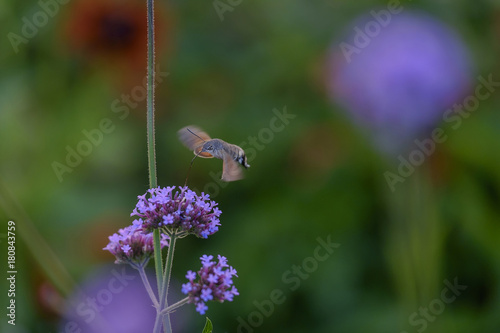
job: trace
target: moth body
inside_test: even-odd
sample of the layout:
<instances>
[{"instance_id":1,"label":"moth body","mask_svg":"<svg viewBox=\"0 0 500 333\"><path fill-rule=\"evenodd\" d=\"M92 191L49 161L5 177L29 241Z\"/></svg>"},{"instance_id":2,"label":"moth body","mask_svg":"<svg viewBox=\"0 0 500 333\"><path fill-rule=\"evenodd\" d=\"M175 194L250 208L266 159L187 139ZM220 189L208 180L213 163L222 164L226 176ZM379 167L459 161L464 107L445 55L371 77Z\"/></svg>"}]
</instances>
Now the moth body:
<instances>
[{"instance_id":1,"label":"moth body","mask_svg":"<svg viewBox=\"0 0 500 333\"><path fill-rule=\"evenodd\" d=\"M243 149L236 145L228 143L220 139L212 139L204 132L196 126L188 126L178 131L178 135L181 142L190 149L192 149L195 155L205 158L217 158L223 160L223 167L222 180L229 181L240 180L244 175L238 165L239 164L248 169L250 166L247 162L247 158Z\"/></svg>"}]
</instances>

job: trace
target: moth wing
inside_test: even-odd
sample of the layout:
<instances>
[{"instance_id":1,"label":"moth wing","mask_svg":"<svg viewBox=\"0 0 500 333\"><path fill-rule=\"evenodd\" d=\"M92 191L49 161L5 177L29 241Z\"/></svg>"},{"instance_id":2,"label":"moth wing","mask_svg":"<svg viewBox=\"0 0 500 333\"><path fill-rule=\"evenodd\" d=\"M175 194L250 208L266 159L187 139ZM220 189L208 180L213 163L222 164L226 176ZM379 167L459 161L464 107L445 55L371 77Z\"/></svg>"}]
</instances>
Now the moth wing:
<instances>
[{"instance_id":1,"label":"moth wing","mask_svg":"<svg viewBox=\"0 0 500 333\"><path fill-rule=\"evenodd\" d=\"M194 154L204 158L212 158L213 156L206 152L200 153L201 150L205 141L211 140L208 134L196 126L192 125L191 126L187 126L183 128L178 131L178 138L188 149L193 150Z\"/></svg>"},{"instance_id":2,"label":"moth wing","mask_svg":"<svg viewBox=\"0 0 500 333\"><path fill-rule=\"evenodd\" d=\"M204 143L204 141L207 141L211 139L209 135L196 126L192 125L191 126L187 126L183 128L178 131L178 137L181 142L188 148L195 151L196 148Z\"/></svg>"},{"instance_id":3,"label":"moth wing","mask_svg":"<svg viewBox=\"0 0 500 333\"><path fill-rule=\"evenodd\" d=\"M243 173L237 162L232 159L228 154L225 154L223 161L223 169L222 180L227 181L225 182L235 181L243 178Z\"/></svg>"}]
</instances>

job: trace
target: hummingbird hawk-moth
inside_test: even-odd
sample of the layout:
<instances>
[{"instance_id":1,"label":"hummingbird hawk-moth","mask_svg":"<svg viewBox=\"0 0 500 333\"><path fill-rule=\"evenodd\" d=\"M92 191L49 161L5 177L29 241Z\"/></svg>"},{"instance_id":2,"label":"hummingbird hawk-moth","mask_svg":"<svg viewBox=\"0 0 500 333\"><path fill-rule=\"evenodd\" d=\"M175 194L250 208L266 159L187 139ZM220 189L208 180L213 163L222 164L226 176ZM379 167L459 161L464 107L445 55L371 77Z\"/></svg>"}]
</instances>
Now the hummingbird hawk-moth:
<instances>
[{"instance_id":1,"label":"hummingbird hawk-moth","mask_svg":"<svg viewBox=\"0 0 500 333\"><path fill-rule=\"evenodd\" d=\"M243 149L235 144L230 144L218 138L211 139L209 135L196 126L188 126L179 130L178 133L179 140L188 148L192 150L196 156L195 157L199 156L205 158L217 158L223 160L223 170L221 179L228 182L238 180L243 178L243 173L238 164L239 164L248 169L250 166L247 162L247 158Z\"/></svg>"}]
</instances>

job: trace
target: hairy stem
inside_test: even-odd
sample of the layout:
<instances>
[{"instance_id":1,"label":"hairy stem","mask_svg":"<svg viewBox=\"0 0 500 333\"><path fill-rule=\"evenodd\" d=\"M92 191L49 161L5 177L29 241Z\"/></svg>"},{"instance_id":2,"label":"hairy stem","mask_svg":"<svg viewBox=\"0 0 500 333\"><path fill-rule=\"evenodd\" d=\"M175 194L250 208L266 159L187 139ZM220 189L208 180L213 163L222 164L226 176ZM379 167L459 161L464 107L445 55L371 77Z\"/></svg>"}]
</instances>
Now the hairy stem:
<instances>
[{"instance_id":1,"label":"hairy stem","mask_svg":"<svg viewBox=\"0 0 500 333\"><path fill-rule=\"evenodd\" d=\"M174 232L170 237L167 255L165 266L162 279L162 285L160 289L160 301L159 306L155 323L154 333L159 333L161 327L162 321L163 323L164 331L170 333L172 332L169 313L164 314L162 313L165 308L168 308L167 298L173 260L174 253L175 247L176 235Z\"/></svg>"},{"instance_id":2,"label":"hairy stem","mask_svg":"<svg viewBox=\"0 0 500 333\"><path fill-rule=\"evenodd\" d=\"M154 103L155 61L154 54L155 56L154 24L154 0L147 0L147 14L148 18L147 22L148 36L147 50L148 48L147 69L147 135L148 157L149 181L151 189L157 187L156 166L155 142L154 113L155 104Z\"/></svg>"},{"instance_id":3,"label":"hairy stem","mask_svg":"<svg viewBox=\"0 0 500 333\"><path fill-rule=\"evenodd\" d=\"M183 299L162 310L160 314L163 315L167 314L172 312L178 308L188 303L189 299L188 297L187 297Z\"/></svg>"},{"instance_id":4,"label":"hairy stem","mask_svg":"<svg viewBox=\"0 0 500 333\"><path fill-rule=\"evenodd\" d=\"M153 303L156 309L157 308L159 307L159 303L152 289L144 269L144 266L138 266L140 267L135 267L138 271L148 294Z\"/></svg>"},{"instance_id":5,"label":"hairy stem","mask_svg":"<svg viewBox=\"0 0 500 333\"><path fill-rule=\"evenodd\" d=\"M157 187L156 165L155 142L154 115L154 111L155 105L154 101L155 75L155 49L154 26L154 0L147 0L147 34L148 38L147 43L147 129L148 163L149 177L149 187L153 188ZM162 287L165 283L162 274L163 269L162 264L162 254L160 240L160 231L156 229L153 233L154 241L154 256L159 298L162 299ZM157 317L161 317L158 313L167 305L165 301L164 304L159 304L157 311ZM160 332L161 323L155 322L155 328L154 332ZM165 332L171 333L170 321L164 327Z\"/></svg>"}]
</instances>

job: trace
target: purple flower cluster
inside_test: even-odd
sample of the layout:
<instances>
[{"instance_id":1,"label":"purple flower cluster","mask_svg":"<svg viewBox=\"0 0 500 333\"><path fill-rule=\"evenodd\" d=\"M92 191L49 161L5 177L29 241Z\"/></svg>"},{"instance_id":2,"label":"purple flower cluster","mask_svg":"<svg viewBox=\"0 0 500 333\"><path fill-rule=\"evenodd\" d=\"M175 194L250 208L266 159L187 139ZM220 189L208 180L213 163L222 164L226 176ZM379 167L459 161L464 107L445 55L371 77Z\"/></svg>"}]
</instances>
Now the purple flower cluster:
<instances>
[{"instance_id":1,"label":"purple flower cluster","mask_svg":"<svg viewBox=\"0 0 500 333\"><path fill-rule=\"evenodd\" d=\"M443 119L443 113L455 103L462 99L470 87L471 70L469 52L458 34L440 21L418 12L407 11L389 18L390 24L381 24L370 14L355 20L342 40L339 53L339 42L334 42L329 59L328 90L333 101L340 104L348 110L355 123L370 134L377 147L386 152L392 153L402 151L421 134L425 134ZM380 29L372 36L373 26Z\"/></svg>"},{"instance_id":2,"label":"purple flower cluster","mask_svg":"<svg viewBox=\"0 0 500 333\"><path fill-rule=\"evenodd\" d=\"M209 200L209 195L204 193L198 195L187 187L179 187L177 191L174 186L170 187L149 189L147 193L138 197L139 201L131 215L139 217L134 223L140 226L145 230L149 231L166 227L168 231L182 233L193 234L201 238L206 238L216 232L220 223L219 218L221 211L216 207L217 203ZM148 192L150 196L146 198Z\"/></svg>"},{"instance_id":3,"label":"purple flower cluster","mask_svg":"<svg viewBox=\"0 0 500 333\"><path fill-rule=\"evenodd\" d=\"M224 256L218 255L218 263L212 261L213 255L203 255L201 258L202 268L196 273L192 271L187 271L186 278L190 281L182 285L182 292L188 295L189 303L196 304L196 311L203 315L208 308L205 303L210 300L221 302L228 301L232 301L234 296L239 294L233 283L232 277L237 275L236 270L227 264L227 260ZM198 274L199 278L198 281L194 282ZM224 267L228 269L223 270Z\"/></svg>"},{"instance_id":4,"label":"purple flower cluster","mask_svg":"<svg viewBox=\"0 0 500 333\"><path fill-rule=\"evenodd\" d=\"M146 264L154 253L153 240L153 233L145 233L135 224L122 229L121 229L116 233L109 237L110 242L108 244L103 250L107 250L116 257L115 264L126 263L142 266ZM168 235L161 235L160 243L162 248L168 245Z\"/></svg>"}]
</instances>

